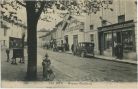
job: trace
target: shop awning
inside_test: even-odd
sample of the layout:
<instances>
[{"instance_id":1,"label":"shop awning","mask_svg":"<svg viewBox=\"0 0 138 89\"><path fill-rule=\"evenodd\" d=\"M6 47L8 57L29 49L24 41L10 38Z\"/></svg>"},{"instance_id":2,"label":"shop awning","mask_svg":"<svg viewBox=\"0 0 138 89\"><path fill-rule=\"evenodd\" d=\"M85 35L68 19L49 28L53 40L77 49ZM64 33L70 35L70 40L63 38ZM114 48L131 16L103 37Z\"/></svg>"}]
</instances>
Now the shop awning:
<instances>
[{"instance_id":1,"label":"shop awning","mask_svg":"<svg viewBox=\"0 0 138 89\"><path fill-rule=\"evenodd\" d=\"M114 24L101 27L98 28L98 32L101 32L115 30L113 31L118 30L123 28L127 28L134 27L134 21L132 20L128 20L130 21L121 22L123 23L118 23Z\"/></svg>"}]
</instances>

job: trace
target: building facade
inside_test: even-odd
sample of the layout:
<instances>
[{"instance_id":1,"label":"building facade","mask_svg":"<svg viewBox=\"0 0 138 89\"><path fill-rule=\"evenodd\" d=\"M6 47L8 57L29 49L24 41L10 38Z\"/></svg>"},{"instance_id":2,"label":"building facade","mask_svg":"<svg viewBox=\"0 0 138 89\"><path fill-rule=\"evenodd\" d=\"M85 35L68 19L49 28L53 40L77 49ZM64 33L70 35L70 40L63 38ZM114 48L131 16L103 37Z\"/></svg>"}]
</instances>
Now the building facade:
<instances>
[{"instance_id":1,"label":"building facade","mask_svg":"<svg viewBox=\"0 0 138 89\"><path fill-rule=\"evenodd\" d=\"M27 33L26 35L27 31L26 29L27 29L26 25L16 21L16 22L13 21L7 18L9 17L2 15L0 19L1 23L0 29L1 27L0 38L0 42L2 47L9 47L11 45L11 41L13 41L10 39L14 38L17 39L15 38L20 39L22 39L23 35L25 35L24 41L27 41Z\"/></svg>"},{"instance_id":2,"label":"building facade","mask_svg":"<svg viewBox=\"0 0 138 89\"><path fill-rule=\"evenodd\" d=\"M115 48L116 44L121 44L122 46L121 54L124 59L129 59L136 60L136 38L137 29L136 20L137 20L136 15L136 5L135 0L113 0L113 4L110 7L114 10L110 11L112 10L101 9L103 10L97 12L97 14L95 14L93 13L87 16L86 17L86 24L85 26L86 32L85 40L88 41L94 41L95 45L95 49L96 53L101 55L113 57L116 57L115 53L116 53ZM129 6L131 3L131 7Z\"/></svg>"},{"instance_id":3,"label":"building facade","mask_svg":"<svg viewBox=\"0 0 138 89\"><path fill-rule=\"evenodd\" d=\"M63 29L62 31L63 24L63 20L61 21L57 24L56 23L55 29L57 30L54 31L55 35L56 41L57 46L61 46L63 43Z\"/></svg>"},{"instance_id":4,"label":"building facade","mask_svg":"<svg viewBox=\"0 0 138 89\"><path fill-rule=\"evenodd\" d=\"M46 42L47 41L45 37L44 36L49 32L51 31L49 30L47 30L44 28L38 31L37 32L37 39L38 37L37 44L38 48L39 47L43 46Z\"/></svg>"},{"instance_id":5,"label":"building facade","mask_svg":"<svg viewBox=\"0 0 138 89\"><path fill-rule=\"evenodd\" d=\"M68 14L63 20L56 25L56 34L55 36L57 44L68 44L70 51L72 43L73 44L77 44L79 42L94 42L95 45L94 50L95 54L97 55L101 55L111 57L115 57L119 56L115 53L120 52L120 54L119 54L123 59L127 59L136 60L136 47L137 41L136 43L137 35L137 14L136 7L137 9L136 0L113 0L113 3L110 5L109 6L110 9L106 9L101 7L100 11L99 11L95 14L96 13L87 14L85 15L85 19L84 21L80 21L76 19ZM122 45L121 46L118 50L117 47L118 45ZM131 7L129 6L130 4L131 6Z\"/></svg>"},{"instance_id":6,"label":"building facade","mask_svg":"<svg viewBox=\"0 0 138 89\"><path fill-rule=\"evenodd\" d=\"M76 45L80 42L84 42L84 34L85 36L84 31L84 22L81 22L76 19L77 18L72 17L70 18L72 19L68 20L68 24L64 30L63 28L64 32L64 43L68 45L69 49L68 47L68 50L72 50L71 49L72 44Z\"/></svg>"}]
</instances>

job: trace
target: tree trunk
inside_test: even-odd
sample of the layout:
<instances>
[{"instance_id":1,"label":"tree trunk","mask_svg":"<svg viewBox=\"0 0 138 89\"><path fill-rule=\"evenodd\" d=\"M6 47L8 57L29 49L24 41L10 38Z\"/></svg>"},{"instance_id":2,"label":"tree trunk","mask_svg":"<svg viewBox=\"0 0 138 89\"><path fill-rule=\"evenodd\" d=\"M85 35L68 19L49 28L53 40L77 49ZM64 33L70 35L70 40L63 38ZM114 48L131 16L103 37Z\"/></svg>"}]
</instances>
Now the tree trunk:
<instances>
[{"instance_id":1,"label":"tree trunk","mask_svg":"<svg viewBox=\"0 0 138 89\"><path fill-rule=\"evenodd\" d=\"M27 75L27 79L31 80L35 80L37 77L37 32L36 34L37 25L36 20L31 20L29 21L28 22L28 37L27 41L28 45L28 60ZM32 22L33 21L35 22Z\"/></svg>"},{"instance_id":2,"label":"tree trunk","mask_svg":"<svg viewBox=\"0 0 138 89\"><path fill-rule=\"evenodd\" d=\"M27 30L28 35L27 39L28 49L28 58L27 73L27 80L36 80L37 78L37 24L38 20L35 15L34 10L32 7L33 7L32 4L29 4L27 10L26 8L27 12L27 28L28 32Z\"/></svg>"},{"instance_id":3,"label":"tree trunk","mask_svg":"<svg viewBox=\"0 0 138 89\"><path fill-rule=\"evenodd\" d=\"M22 52L23 50L22 55L22 63L24 63L24 45L25 33L23 33L22 36Z\"/></svg>"}]
</instances>

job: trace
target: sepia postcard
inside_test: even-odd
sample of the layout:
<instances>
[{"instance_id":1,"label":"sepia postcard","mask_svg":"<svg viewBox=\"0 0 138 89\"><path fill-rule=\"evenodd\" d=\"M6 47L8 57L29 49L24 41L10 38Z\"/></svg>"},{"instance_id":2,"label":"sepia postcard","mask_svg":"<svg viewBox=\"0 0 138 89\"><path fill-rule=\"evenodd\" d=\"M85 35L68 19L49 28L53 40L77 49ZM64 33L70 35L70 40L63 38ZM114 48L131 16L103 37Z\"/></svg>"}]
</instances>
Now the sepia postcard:
<instances>
[{"instance_id":1,"label":"sepia postcard","mask_svg":"<svg viewBox=\"0 0 138 89\"><path fill-rule=\"evenodd\" d=\"M1 88L83 88L122 89L137 89L137 25L137 0L0 0L0 47L1 69Z\"/></svg>"}]
</instances>

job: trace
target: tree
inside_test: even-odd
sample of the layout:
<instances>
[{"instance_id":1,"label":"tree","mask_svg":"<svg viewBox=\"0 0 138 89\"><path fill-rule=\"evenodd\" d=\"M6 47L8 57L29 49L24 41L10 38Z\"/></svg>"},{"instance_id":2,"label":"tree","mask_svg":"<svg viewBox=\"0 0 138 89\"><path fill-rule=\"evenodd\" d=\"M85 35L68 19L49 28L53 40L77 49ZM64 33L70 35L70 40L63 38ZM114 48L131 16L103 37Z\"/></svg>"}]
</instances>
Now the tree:
<instances>
[{"instance_id":1,"label":"tree","mask_svg":"<svg viewBox=\"0 0 138 89\"><path fill-rule=\"evenodd\" d=\"M17 1L17 3L25 7L26 7L27 17L27 27L28 33L27 31L28 35L27 41L28 45L28 58L27 73L27 79L30 80L36 80L37 78L37 31L36 33L37 29L37 24L39 19L42 12L42 11L46 12L47 10L47 8L51 8L54 3L57 3L53 0L51 1L25 1L26 4L20 3L22 2Z\"/></svg>"},{"instance_id":2,"label":"tree","mask_svg":"<svg viewBox=\"0 0 138 89\"><path fill-rule=\"evenodd\" d=\"M111 0L86 0L82 1L74 0L36 0L32 1L26 0L23 1L17 0L15 1L11 1L9 4L13 6L15 8L13 4L14 3L16 3L21 6L26 8L27 20L27 32L28 38L27 36L28 50L28 59L27 72L27 76L26 76L28 80L36 80L37 78L37 25L38 21L40 18L41 13L44 12L44 14L48 13L48 8L52 9L54 7L55 7L60 10L67 11L66 15L67 14L74 15L79 15L84 12L85 13L95 13L100 10L101 7L103 7L103 4L106 4L108 9L108 5L112 3L109 1L113 1ZM53 9L53 13L55 13L54 9ZM17 6L16 9L20 7L18 6ZM106 3L107 2L109 3Z\"/></svg>"}]
</instances>

